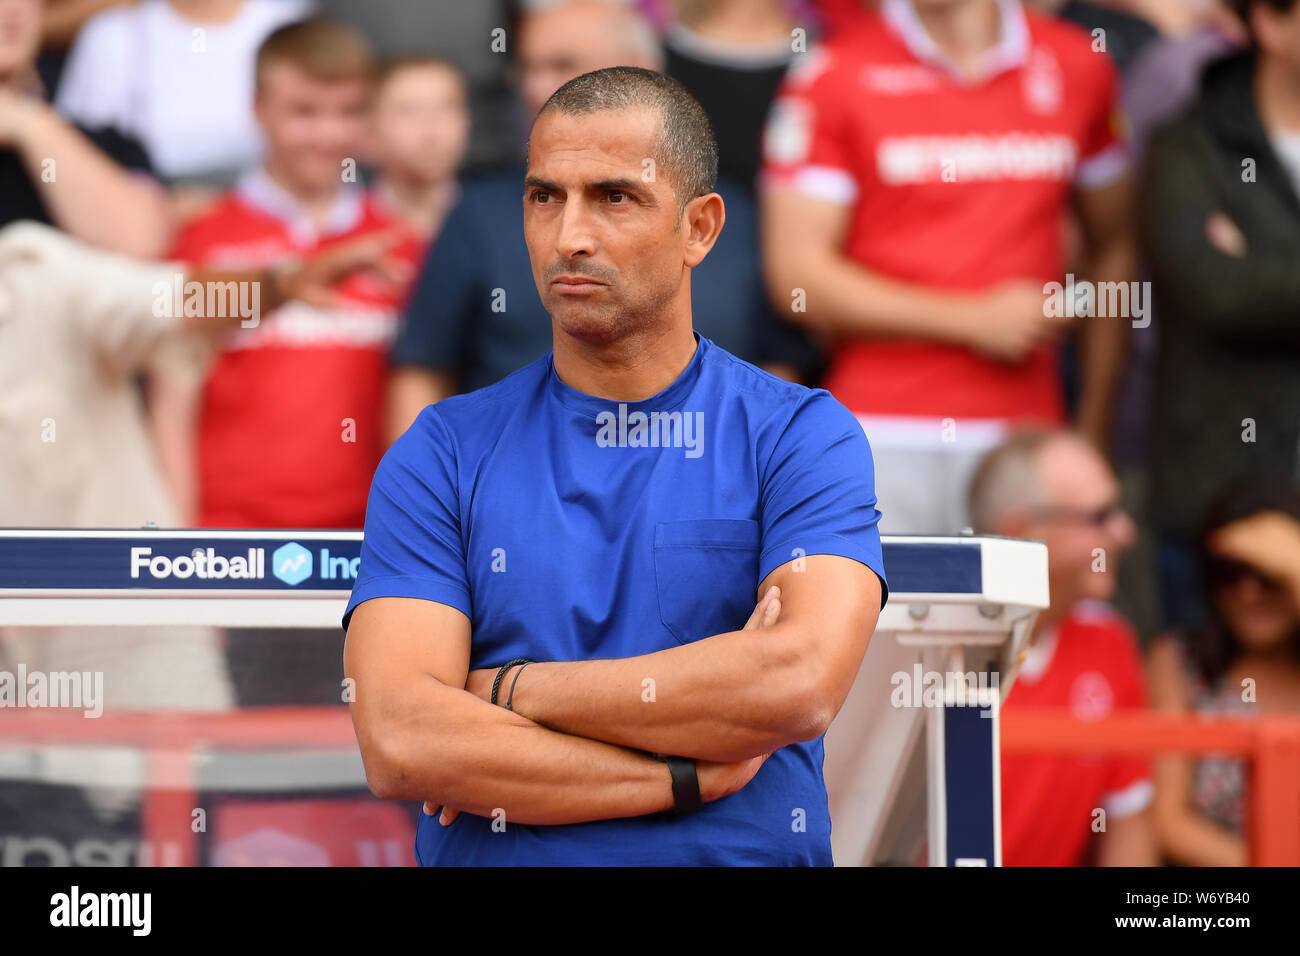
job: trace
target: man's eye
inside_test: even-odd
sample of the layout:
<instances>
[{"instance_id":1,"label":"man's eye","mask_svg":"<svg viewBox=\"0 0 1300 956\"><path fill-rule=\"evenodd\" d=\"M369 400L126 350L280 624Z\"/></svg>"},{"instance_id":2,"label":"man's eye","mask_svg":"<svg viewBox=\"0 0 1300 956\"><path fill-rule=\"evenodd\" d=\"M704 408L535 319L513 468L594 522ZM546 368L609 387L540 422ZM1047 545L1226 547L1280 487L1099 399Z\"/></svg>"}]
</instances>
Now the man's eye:
<instances>
[{"instance_id":1,"label":"man's eye","mask_svg":"<svg viewBox=\"0 0 1300 956\"><path fill-rule=\"evenodd\" d=\"M626 201L630 201L630 195L624 192L615 190L610 192L608 196L612 204L627 204Z\"/></svg>"},{"instance_id":2,"label":"man's eye","mask_svg":"<svg viewBox=\"0 0 1300 956\"><path fill-rule=\"evenodd\" d=\"M532 194L533 201L538 204L547 204L550 198L550 194L541 190L535 190Z\"/></svg>"}]
</instances>

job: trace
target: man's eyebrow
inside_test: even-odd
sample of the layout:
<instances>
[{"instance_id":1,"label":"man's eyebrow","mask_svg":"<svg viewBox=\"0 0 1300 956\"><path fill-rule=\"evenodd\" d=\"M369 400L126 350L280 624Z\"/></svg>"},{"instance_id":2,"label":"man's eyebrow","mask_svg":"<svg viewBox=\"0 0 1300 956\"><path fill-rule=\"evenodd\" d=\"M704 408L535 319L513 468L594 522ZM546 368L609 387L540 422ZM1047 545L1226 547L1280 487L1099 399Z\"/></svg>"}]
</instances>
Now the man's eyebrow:
<instances>
[{"instance_id":1,"label":"man's eyebrow","mask_svg":"<svg viewBox=\"0 0 1300 956\"><path fill-rule=\"evenodd\" d=\"M618 178L591 182L584 184L584 190L593 191L624 190L643 195L645 191L643 185L640 181L634 178ZM562 187L558 184L530 174L524 180L524 189L535 188L555 192L563 192Z\"/></svg>"},{"instance_id":2,"label":"man's eyebrow","mask_svg":"<svg viewBox=\"0 0 1300 956\"><path fill-rule=\"evenodd\" d=\"M636 192L642 192L642 184L637 180L624 178L620 178L587 183L586 188L590 190L626 190Z\"/></svg>"}]
</instances>

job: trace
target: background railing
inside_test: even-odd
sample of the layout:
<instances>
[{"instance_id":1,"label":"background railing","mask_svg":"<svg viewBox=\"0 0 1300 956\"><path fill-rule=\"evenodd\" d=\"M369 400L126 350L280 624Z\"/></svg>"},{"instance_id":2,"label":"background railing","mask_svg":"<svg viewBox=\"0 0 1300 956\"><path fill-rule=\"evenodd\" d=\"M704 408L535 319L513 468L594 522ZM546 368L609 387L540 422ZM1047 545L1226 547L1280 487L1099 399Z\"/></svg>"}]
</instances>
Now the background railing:
<instances>
[{"instance_id":1,"label":"background railing","mask_svg":"<svg viewBox=\"0 0 1300 956\"><path fill-rule=\"evenodd\" d=\"M1181 716L1141 711L1117 712L1101 720L1087 721L1076 718L1066 709L1009 708L1001 712L1001 746L1003 754L1066 753L1159 755L1172 752L1190 755L1234 755L1249 761L1248 836L1252 866L1300 866L1300 717L1263 715L1256 719L1222 716Z\"/></svg>"}]
</instances>

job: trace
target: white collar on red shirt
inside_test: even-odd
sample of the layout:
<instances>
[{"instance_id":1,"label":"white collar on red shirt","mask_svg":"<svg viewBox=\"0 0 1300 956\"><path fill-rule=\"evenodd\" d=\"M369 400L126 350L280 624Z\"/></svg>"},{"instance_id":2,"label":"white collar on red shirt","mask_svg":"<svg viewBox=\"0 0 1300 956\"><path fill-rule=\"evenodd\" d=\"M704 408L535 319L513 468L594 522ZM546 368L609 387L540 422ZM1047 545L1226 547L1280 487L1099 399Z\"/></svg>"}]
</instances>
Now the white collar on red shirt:
<instances>
[{"instance_id":1,"label":"white collar on red shirt","mask_svg":"<svg viewBox=\"0 0 1300 956\"><path fill-rule=\"evenodd\" d=\"M1028 30L1024 10L1019 0L995 0L999 13L999 38L995 45L982 53L978 58L976 72L981 81L986 81L1001 72L1021 66L1027 61L1030 46ZM959 77L956 67L930 36L910 0L883 0L880 10L885 23L902 41L918 60L944 70L955 78Z\"/></svg>"},{"instance_id":2,"label":"white collar on red shirt","mask_svg":"<svg viewBox=\"0 0 1300 956\"><path fill-rule=\"evenodd\" d=\"M322 228L318 228L312 217L299 201L271 177L263 167L257 167L241 177L235 188L243 201L285 223L297 245L308 246L316 244L323 236L344 233L357 227L364 216L364 192L359 186L345 183L327 211Z\"/></svg>"},{"instance_id":3,"label":"white collar on red shirt","mask_svg":"<svg viewBox=\"0 0 1300 956\"><path fill-rule=\"evenodd\" d=\"M1030 684L1037 683L1047 671L1050 665L1059 640L1059 630L1057 626L1050 626L1036 635L1026 649L1026 656L1017 673L1016 680Z\"/></svg>"}]
</instances>

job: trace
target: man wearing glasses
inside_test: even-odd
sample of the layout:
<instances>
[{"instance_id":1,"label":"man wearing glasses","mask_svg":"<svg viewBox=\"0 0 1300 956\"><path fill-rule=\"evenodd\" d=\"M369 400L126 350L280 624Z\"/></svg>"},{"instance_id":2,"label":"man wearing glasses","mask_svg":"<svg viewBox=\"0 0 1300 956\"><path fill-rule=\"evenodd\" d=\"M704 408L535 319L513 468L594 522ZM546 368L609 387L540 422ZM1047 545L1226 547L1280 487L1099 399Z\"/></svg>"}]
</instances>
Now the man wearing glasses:
<instances>
[{"instance_id":1,"label":"man wearing glasses","mask_svg":"<svg viewBox=\"0 0 1300 956\"><path fill-rule=\"evenodd\" d=\"M1114 595L1118 557L1134 540L1134 525L1119 505L1119 483L1102 457L1083 438L1065 430L1028 430L1014 435L983 458L971 481L969 503L975 532L1044 540L1048 549L1051 605L1038 616L1034 636L1004 708L1068 708L1082 720L1098 720L1117 710L1146 707L1143 673L1135 634L1127 621L1106 602ZM1135 757L1037 754L1002 757L1001 779L1003 859L1008 866L1155 865L1155 844L1148 816L1154 789L1147 759Z\"/></svg>"}]
</instances>

